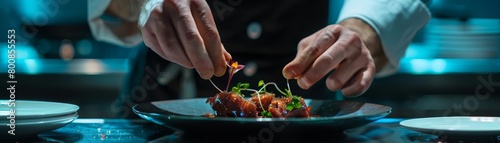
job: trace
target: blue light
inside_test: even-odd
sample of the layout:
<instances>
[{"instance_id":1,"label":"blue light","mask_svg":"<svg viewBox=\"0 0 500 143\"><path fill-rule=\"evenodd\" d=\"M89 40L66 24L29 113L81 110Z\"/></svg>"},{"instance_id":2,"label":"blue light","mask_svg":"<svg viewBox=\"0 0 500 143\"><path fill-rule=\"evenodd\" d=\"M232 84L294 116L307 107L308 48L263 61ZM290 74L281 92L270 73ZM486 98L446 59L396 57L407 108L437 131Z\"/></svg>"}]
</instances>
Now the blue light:
<instances>
[{"instance_id":1,"label":"blue light","mask_svg":"<svg viewBox=\"0 0 500 143\"><path fill-rule=\"evenodd\" d=\"M399 118L384 118L380 119L374 122L377 123L398 123L404 120L405 119Z\"/></svg>"},{"instance_id":2,"label":"blue light","mask_svg":"<svg viewBox=\"0 0 500 143\"><path fill-rule=\"evenodd\" d=\"M78 41L76 45L76 47L78 51L79 54L84 55L88 55L92 53L93 49L92 44L89 40L85 39Z\"/></svg>"},{"instance_id":3,"label":"blue light","mask_svg":"<svg viewBox=\"0 0 500 143\"><path fill-rule=\"evenodd\" d=\"M443 73L446 69L447 64L445 60L441 59L435 59L431 61L432 65L431 67L433 72L436 73Z\"/></svg>"},{"instance_id":4,"label":"blue light","mask_svg":"<svg viewBox=\"0 0 500 143\"><path fill-rule=\"evenodd\" d=\"M17 60L32 59L38 59L39 57L38 53L37 52L34 48L33 46L21 43L19 43L15 45L15 58L17 62ZM9 50L2 50L1 52L0 50L1 55L8 55ZM6 46L5 49L8 49L7 45L8 45L7 43L3 43L0 45L4 45ZM4 65L5 64L7 63L7 60L2 60Z\"/></svg>"},{"instance_id":5,"label":"blue light","mask_svg":"<svg viewBox=\"0 0 500 143\"><path fill-rule=\"evenodd\" d=\"M40 71L40 66L39 66L40 64L38 60L32 59L25 59L24 61L23 59L25 67L26 71L24 71L28 74L38 74Z\"/></svg>"},{"instance_id":6,"label":"blue light","mask_svg":"<svg viewBox=\"0 0 500 143\"><path fill-rule=\"evenodd\" d=\"M40 1L26 0L19 0L18 3L17 8L19 12L24 19L22 20L27 20L31 23L36 14L40 15L42 12L39 6Z\"/></svg>"},{"instance_id":7,"label":"blue light","mask_svg":"<svg viewBox=\"0 0 500 143\"><path fill-rule=\"evenodd\" d=\"M414 59L410 60L410 62L412 70L413 73L418 74L423 73L427 71L429 66L429 62L427 60L423 59Z\"/></svg>"},{"instance_id":8,"label":"blue light","mask_svg":"<svg viewBox=\"0 0 500 143\"><path fill-rule=\"evenodd\" d=\"M447 69L447 64L445 60L441 59L412 59L410 60L411 68L411 72L417 74L429 73L434 74L440 74L444 73Z\"/></svg>"},{"instance_id":9,"label":"blue light","mask_svg":"<svg viewBox=\"0 0 500 143\"><path fill-rule=\"evenodd\" d=\"M413 48L411 45L410 48L409 46L407 50L406 50L404 58L413 58L418 57L419 53L418 55L418 49L415 49L413 45Z\"/></svg>"}]
</instances>

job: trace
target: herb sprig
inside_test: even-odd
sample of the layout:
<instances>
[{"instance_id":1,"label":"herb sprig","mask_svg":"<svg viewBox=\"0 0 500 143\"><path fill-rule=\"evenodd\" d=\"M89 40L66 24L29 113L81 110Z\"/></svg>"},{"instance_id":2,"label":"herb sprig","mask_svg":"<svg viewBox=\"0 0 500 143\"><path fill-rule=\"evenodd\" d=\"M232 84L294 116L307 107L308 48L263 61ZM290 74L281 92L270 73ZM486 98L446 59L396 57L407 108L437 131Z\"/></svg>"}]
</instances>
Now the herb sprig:
<instances>
[{"instance_id":1,"label":"herb sprig","mask_svg":"<svg viewBox=\"0 0 500 143\"><path fill-rule=\"evenodd\" d=\"M300 98L302 97L294 96L292 98L292 102L288 103L286 107L286 109L290 111L294 109L298 109L302 108L302 104L300 102Z\"/></svg>"},{"instance_id":2,"label":"herb sprig","mask_svg":"<svg viewBox=\"0 0 500 143\"><path fill-rule=\"evenodd\" d=\"M228 70L229 74L228 80L227 82L226 89L223 91L225 92L227 92L229 88L232 78L235 73L239 71L245 67L244 65L239 65L237 61L233 62L226 63L226 66L230 67L229 68ZM214 87L220 92L223 92L222 90L215 85L211 79L209 79L209 80ZM232 64L229 64L230 63Z\"/></svg>"},{"instance_id":3,"label":"herb sprig","mask_svg":"<svg viewBox=\"0 0 500 143\"><path fill-rule=\"evenodd\" d=\"M260 94L267 93L266 87L270 85L274 85L275 88L282 94L286 97L288 98L292 97L292 102L288 103L286 106L286 110L290 111L294 109L298 109L302 108L303 105L300 103L301 97L292 94L291 90L290 89L289 82L287 79L287 89L282 90L278 87L276 83L272 82L265 83L263 79L258 82L258 87L262 87L258 90L252 89L249 88L251 84L247 83L243 83L239 82L236 86L233 86L230 91L243 97L244 97L244 94L242 94L242 91L252 91L256 94L257 94L259 102L263 111L261 113L262 116L267 117L272 117L272 114L268 111L264 109L261 99ZM245 67L244 65L239 65L238 62L230 62L225 64L229 67L228 72L229 70L229 75L226 87L227 88L223 91L214 84L210 78L209 80L215 88L221 92L228 92L233 75Z\"/></svg>"},{"instance_id":4,"label":"herb sprig","mask_svg":"<svg viewBox=\"0 0 500 143\"><path fill-rule=\"evenodd\" d=\"M242 92L240 91L248 89L250 85L249 83L244 83L238 82L238 84L237 85L232 87L231 91L243 97L244 97L244 93L243 95Z\"/></svg>"}]
</instances>

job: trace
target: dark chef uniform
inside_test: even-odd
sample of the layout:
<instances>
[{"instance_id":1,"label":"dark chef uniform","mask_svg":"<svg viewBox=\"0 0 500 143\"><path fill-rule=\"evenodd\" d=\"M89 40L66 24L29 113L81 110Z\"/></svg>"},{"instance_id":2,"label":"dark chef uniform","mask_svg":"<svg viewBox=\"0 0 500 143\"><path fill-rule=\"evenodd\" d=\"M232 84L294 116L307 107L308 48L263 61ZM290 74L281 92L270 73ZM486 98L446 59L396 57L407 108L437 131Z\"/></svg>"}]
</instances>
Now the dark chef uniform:
<instances>
[{"instance_id":1,"label":"dark chef uniform","mask_svg":"<svg viewBox=\"0 0 500 143\"><path fill-rule=\"evenodd\" d=\"M230 3L220 0L208 0L207 2L210 6L219 31L222 42L235 61L247 66L244 70L235 74L231 86L239 82L245 82L250 83L250 87L256 89L259 79L268 82L276 82L281 89L286 88L286 80L282 74L283 67L295 58L297 47L300 40L321 29L327 25L328 15L328 0L309 1L305 0L255 0ZM119 112L130 112L126 114L120 113L118 115L129 117L137 117L130 110L131 106L139 103L180 98L183 86L194 85L186 92L191 92L197 97L203 97L214 96L218 91L212 86L208 80L203 80L195 70L182 70L183 68L162 58L148 48L138 48L137 54L131 61L131 71L122 92L120 101L125 104L115 109L124 109ZM299 89L295 80L291 80L290 85L294 94L308 98L334 98L335 94L327 89L323 79L308 90ZM222 77L212 77L212 79L223 91L226 86L228 73ZM168 84L162 81L169 80Z\"/></svg>"}]
</instances>

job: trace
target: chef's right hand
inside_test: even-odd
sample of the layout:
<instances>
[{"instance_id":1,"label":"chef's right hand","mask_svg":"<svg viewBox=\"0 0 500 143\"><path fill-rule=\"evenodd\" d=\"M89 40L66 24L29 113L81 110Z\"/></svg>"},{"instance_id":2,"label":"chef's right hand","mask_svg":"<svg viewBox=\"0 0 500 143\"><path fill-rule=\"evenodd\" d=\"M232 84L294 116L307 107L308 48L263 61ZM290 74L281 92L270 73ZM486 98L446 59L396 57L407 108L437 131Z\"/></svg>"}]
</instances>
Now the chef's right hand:
<instances>
[{"instance_id":1,"label":"chef's right hand","mask_svg":"<svg viewBox=\"0 0 500 143\"><path fill-rule=\"evenodd\" d=\"M205 0L165 0L161 3L156 4L151 12L149 17L143 27L141 27L142 36L146 45L159 55L167 60L181 65L188 68L194 68L200 75L204 79L210 79L213 75L222 76L226 70L226 61L231 60L231 56L225 49L221 42L210 8Z\"/></svg>"}]
</instances>

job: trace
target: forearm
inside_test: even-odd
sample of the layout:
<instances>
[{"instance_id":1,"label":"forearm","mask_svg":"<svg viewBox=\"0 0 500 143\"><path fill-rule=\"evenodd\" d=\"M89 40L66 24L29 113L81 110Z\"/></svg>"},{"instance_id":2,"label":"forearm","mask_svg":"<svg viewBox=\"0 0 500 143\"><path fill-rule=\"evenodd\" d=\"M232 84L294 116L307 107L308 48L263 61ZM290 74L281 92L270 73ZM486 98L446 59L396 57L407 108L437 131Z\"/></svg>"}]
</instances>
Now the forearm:
<instances>
[{"instance_id":1,"label":"forearm","mask_svg":"<svg viewBox=\"0 0 500 143\"><path fill-rule=\"evenodd\" d=\"M349 18L339 23L341 25L359 34L363 42L369 50L372 57L375 63L376 68L376 72L379 72L388 62L387 56L386 56L379 36L372 27L365 22L359 19L355 18Z\"/></svg>"},{"instance_id":2,"label":"forearm","mask_svg":"<svg viewBox=\"0 0 500 143\"><path fill-rule=\"evenodd\" d=\"M124 21L129 22L137 22L138 17L141 7L146 0L112 0L105 12L109 15L117 17Z\"/></svg>"}]
</instances>

